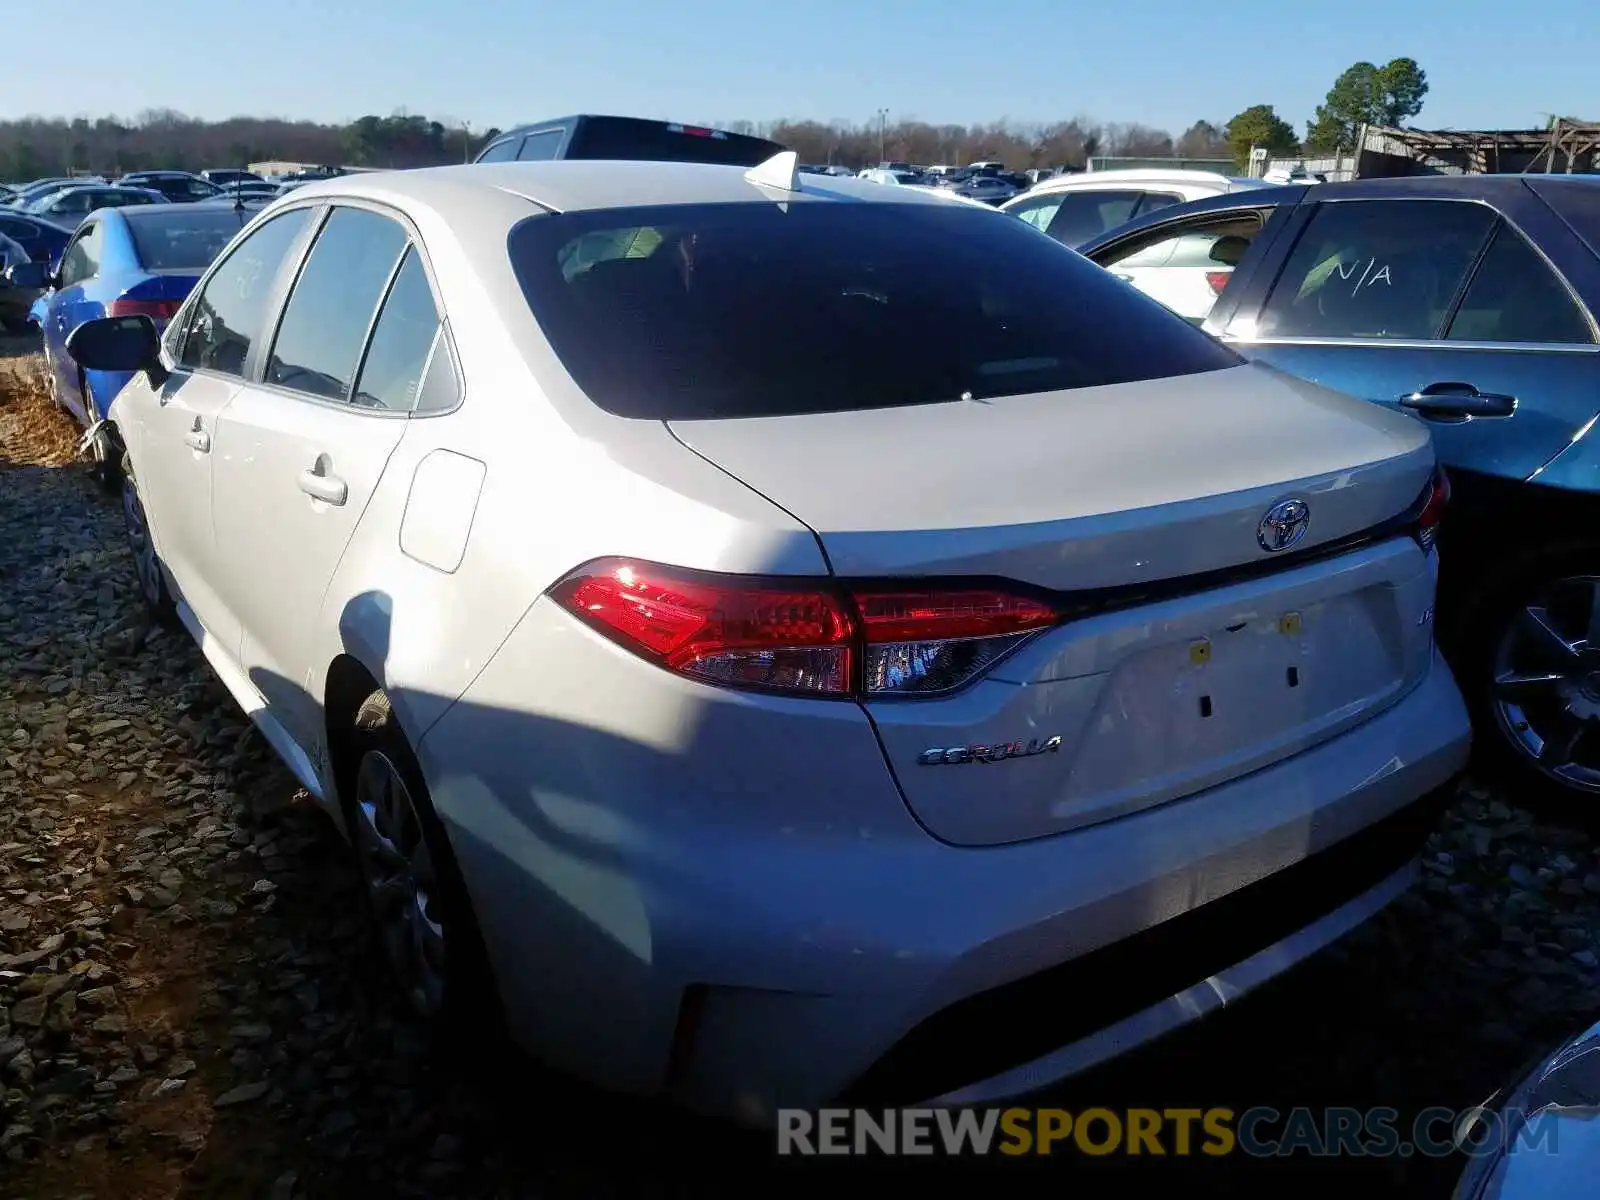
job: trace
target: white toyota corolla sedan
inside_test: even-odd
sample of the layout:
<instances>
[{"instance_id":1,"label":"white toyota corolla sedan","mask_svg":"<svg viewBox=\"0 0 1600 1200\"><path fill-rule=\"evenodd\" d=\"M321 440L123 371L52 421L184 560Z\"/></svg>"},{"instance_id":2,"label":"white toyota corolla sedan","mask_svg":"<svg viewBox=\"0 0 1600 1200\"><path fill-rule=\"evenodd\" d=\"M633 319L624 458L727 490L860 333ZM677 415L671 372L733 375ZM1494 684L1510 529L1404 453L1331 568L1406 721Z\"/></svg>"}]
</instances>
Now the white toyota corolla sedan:
<instances>
[{"instance_id":1,"label":"white toyota corolla sedan","mask_svg":"<svg viewBox=\"0 0 1600 1200\"><path fill-rule=\"evenodd\" d=\"M595 161L496 164L353 176L297 188L242 229L159 339L145 318L107 318L77 330L70 350L86 367L140 371L109 410L125 459L128 530L147 600L183 623L271 743L350 836L398 982L419 1010L447 1023L498 1012L521 1045L589 1079L761 1123L783 1104L973 1102L1021 1093L1088 1066L1219 1005L1344 933L1405 887L1435 799L1465 761L1469 722L1433 642L1434 532L1446 494L1423 424L1254 365L1034 229L909 189L797 174L791 154L757 168Z\"/></svg>"}]
</instances>

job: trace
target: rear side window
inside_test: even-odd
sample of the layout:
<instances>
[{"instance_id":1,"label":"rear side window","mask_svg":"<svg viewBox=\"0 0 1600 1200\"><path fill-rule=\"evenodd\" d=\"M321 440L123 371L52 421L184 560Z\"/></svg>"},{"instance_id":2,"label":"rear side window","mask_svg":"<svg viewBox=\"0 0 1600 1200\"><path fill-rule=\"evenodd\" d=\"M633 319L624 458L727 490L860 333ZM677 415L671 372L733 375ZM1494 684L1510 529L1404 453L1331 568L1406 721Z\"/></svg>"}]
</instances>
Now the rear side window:
<instances>
[{"instance_id":1,"label":"rear side window","mask_svg":"<svg viewBox=\"0 0 1600 1200\"><path fill-rule=\"evenodd\" d=\"M1321 204L1302 233L1274 286L1257 324L1257 336L1425 340L1438 338L1458 289L1477 258L1497 218L1493 210L1476 203L1426 200L1362 200Z\"/></svg>"},{"instance_id":2,"label":"rear side window","mask_svg":"<svg viewBox=\"0 0 1600 1200\"><path fill-rule=\"evenodd\" d=\"M1130 220L1143 197L1143 193L1135 191L1085 190L1067 193L1048 227L1049 235L1071 248L1080 246L1103 233Z\"/></svg>"},{"instance_id":3,"label":"rear side window","mask_svg":"<svg viewBox=\"0 0 1600 1200\"><path fill-rule=\"evenodd\" d=\"M1109 274L1023 226L962 206L808 202L788 205L750 203L646 208L539 216L516 226L509 240L512 262L534 314L572 377L600 407L617 415L657 419L740 417L868 409L1090 387L1223 369L1243 360Z\"/></svg>"},{"instance_id":4,"label":"rear side window","mask_svg":"<svg viewBox=\"0 0 1600 1200\"><path fill-rule=\"evenodd\" d=\"M411 411L415 408L426 365L440 334L441 322L425 270L415 248L409 248L380 311L359 377L353 399L357 405L389 411Z\"/></svg>"},{"instance_id":5,"label":"rear side window","mask_svg":"<svg viewBox=\"0 0 1600 1200\"><path fill-rule=\"evenodd\" d=\"M1145 193L1136 211L1136 215L1142 217L1152 212L1181 203L1183 198L1177 194L1154 192Z\"/></svg>"},{"instance_id":6,"label":"rear side window","mask_svg":"<svg viewBox=\"0 0 1600 1200\"><path fill-rule=\"evenodd\" d=\"M369 327L409 240L405 228L388 217L363 209L340 207L333 211L316 239L287 302L267 366L266 382L327 399L343 400L348 397Z\"/></svg>"},{"instance_id":7,"label":"rear side window","mask_svg":"<svg viewBox=\"0 0 1600 1200\"><path fill-rule=\"evenodd\" d=\"M1591 344L1596 340L1590 323L1567 288L1537 251L1514 228L1502 223L1472 279L1446 335L1448 339L1519 343Z\"/></svg>"}]
</instances>

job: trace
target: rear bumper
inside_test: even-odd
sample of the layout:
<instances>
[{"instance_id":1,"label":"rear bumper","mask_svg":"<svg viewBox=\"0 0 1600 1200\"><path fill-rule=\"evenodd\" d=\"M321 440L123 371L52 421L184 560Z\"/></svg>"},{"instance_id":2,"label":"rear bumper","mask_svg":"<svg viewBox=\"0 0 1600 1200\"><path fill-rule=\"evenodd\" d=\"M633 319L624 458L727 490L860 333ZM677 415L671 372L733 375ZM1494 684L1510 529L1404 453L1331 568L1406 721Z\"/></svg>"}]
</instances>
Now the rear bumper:
<instances>
[{"instance_id":1,"label":"rear bumper","mask_svg":"<svg viewBox=\"0 0 1600 1200\"><path fill-rule=\"evenodd\" d=\"M1322 746L1202 793L1066 834L1001 847L955 847L932 839L905 816L870 734L841 711L828 753L775 740L760 745L762 770L695 750L727 747L747 704L714 700L671 754L646 753L636 742L596 741L612 700L565 715L560 746L581 772L537 757L538 727L471 704L483 680L423 740L420 757L473 894L514 1033L530 1049L593 1080L630 1090L668 1092L698 1109L768 1123L777 1107L819 1105L843 1096L883 1103L1033 1088L1157 1035L1195 1007L1153 1005L1228 970L1242 989L1329 942L1394 894L1431 823L1431 800L1466 762L1469 721L1449 671L1437 658L1421 684L1395 706ZM694 687L664 673L633 674L634 689ZM787 823L746 820L750 806L801 814ZM531 676L513 655L502 685L508 692ZM591 683L606 660L589 658Z\"/></svg>"}]
</instances>

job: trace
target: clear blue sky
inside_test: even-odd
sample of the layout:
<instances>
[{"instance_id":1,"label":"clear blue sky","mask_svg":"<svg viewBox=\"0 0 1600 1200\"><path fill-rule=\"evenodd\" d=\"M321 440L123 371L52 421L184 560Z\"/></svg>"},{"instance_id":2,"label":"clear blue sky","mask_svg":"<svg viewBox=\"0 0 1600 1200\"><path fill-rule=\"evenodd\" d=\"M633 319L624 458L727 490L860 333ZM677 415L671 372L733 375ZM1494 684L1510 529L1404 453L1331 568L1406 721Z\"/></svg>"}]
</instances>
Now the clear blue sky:
<instances>
[{"instance_id":1,"label":"clear blue sky","mask_svg":"<svg viewBox=\"0 0 1600 1200\"><path fill-rule=\"evenodd\" d=\"M1172 0L1080 4L1053 0L757 0L159 0L80 0L63 9L59 36L12 38L0 78L0 116L132 114L159 106L209 118L246 114L338 121L399 110L468 122L476 129L586 110L701 121L801 117L871 121L877 109L934 122L1037 121L1083 115L1103 121L1136 121L1179 132L1197 118L1223 121L1249 104L1267 102L1300 131L1338 73L1353 62L1409 55L1419 60L1431 82L1420 127L1532 128L1550 112L1600 121L1600 25L1594 0L1540 0L1525 7L1499 0L1405 3L1395 0L1235 0L1221 5ZM58 19L37 7L18 28L38 32Z\"/></svg>"}]
</instances>

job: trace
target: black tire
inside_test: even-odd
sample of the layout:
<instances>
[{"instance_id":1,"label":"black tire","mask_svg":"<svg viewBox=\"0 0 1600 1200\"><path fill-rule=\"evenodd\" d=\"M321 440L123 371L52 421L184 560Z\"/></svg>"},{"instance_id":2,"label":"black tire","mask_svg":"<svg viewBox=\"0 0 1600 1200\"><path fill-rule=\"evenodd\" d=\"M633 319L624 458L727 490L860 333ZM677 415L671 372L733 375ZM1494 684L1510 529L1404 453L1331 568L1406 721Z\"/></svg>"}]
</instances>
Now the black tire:
<instances>
[{"instance_id":1,"label":"black tire","mask_svg":"<svg viewBox=\"0 0 1600 1200\"><path fill-rule=\"evenodd\" d=\"M124 452L118 474L122 496L125 522L141 596L153 620L164 627L177 628L180 624L174 600L170 592L149 532L148 519L138 493L137 482L130 456Z\"/></svg>"},{"instance_id":2,"label":"black tire","mask_svg":"<svg viewBox=\"0 0 1600 1200\"><path fill-rule=\"evenodd\" d=\"M364 701L356 716L349 744L351 785L342 789L341 806L356 855L367 911L403 1003L429 1024L432 1034L451 1045L481 1048L498 1043L504 1029L503 1016L487 955L466 888L445 831L435 811L418 763L395 717L388 696L377 690ZM375 864L367 839L377 824L361 814L363 774L372 758L391 764L406 788L431 868L432 881L427 911L443 930L442 998L430 1006L419 1005L411 980L397 962L386 929L386 921L375 900Z\"/></svg>"},{"instance_id":3,"label":"black tire","mask_svg":"<svg viewBox=\"0 0 1600 1200\"><path fill-rule=\"evenodd\" d=\"M104 425L89 449L91 457L91 475L102 490L111 495L120 495L123 487L123 464L125 453L111 425ZM79 368L78 381L86 415L91 426L103 415L93 397L84 372Z\"/></svg>"},{"instance_id":4,"label":"black tire","mask_svg":"<svg viewBox=\"0 0 1600 1200\"><path fill-rule=\"evenodd\" d=\"M1600 546L1547 549L1478 573L1471 594L1462 597L1440 631L1441 646L1455 674L1474 724L1474 765L1481 775L1502 785L1508 802L1531 809L1543 818L1590 830L1600 830L1600 776L1585 786L1556 774L1556 768L1539 762L1534 752L1535 739L1561 725L1549 725L1553 704L1531 699L1508 711L1509 696L1498 683L1500 673L1526 675L1538 673L1511 667L1503 660L1514 624L1529 605L1544 607L1547 600L1565 611L1563 580L1600 578ZM1574 670L1593 674L1594 713L1580 739L1578 756L1600 768L1600 648L1590 651L1585 646L1574 663ZM1561 610L1562 640L1578 641L1576 624ZM1579 698L1583 710L1590 706L1586 696Z\"/></svg>"}]
</instances>

